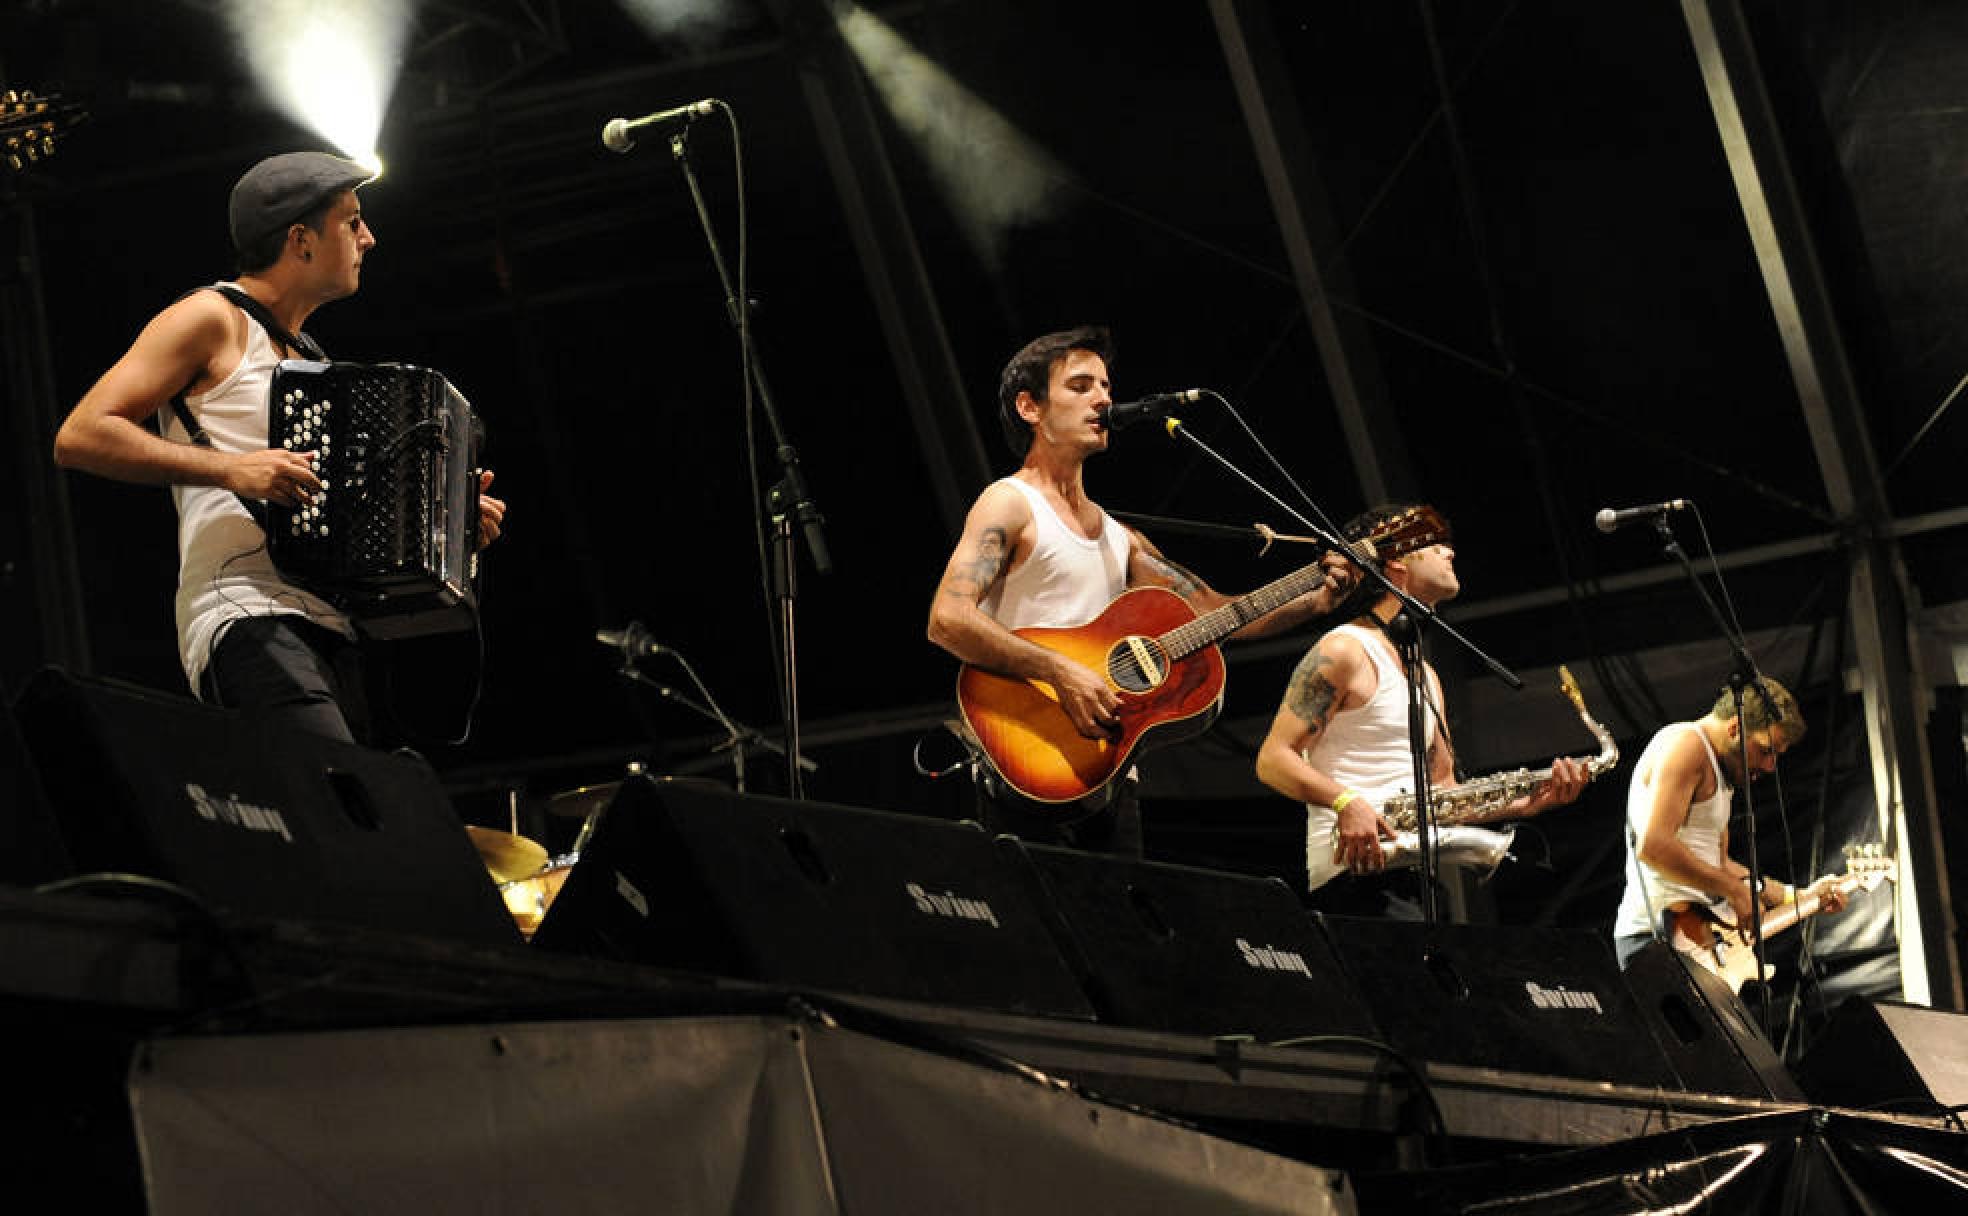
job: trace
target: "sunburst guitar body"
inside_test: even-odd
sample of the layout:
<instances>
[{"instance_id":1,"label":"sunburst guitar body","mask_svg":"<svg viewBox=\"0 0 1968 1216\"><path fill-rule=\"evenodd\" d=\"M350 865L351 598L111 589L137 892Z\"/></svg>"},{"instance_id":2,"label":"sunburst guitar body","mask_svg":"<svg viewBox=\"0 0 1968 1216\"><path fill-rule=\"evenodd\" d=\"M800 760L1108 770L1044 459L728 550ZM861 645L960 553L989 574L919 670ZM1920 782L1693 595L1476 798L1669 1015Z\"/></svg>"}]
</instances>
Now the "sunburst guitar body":
<instances>
[{"instance_id":1,"label":"sunburst guitar body","mask_svg":"<svg viewBox=\"0 0 1968 1216\"><path fill-rule=\"evenodd\" d=\"M1083 801L1122 772L1136 751L1196 735L1209 727L1221 706L1226 678L1223 658L1215 642L1325 583L1323 568L1314 563L1199 616L1183 598L1162 588L1137 588L1120 594L1092 620L1074 627L1032 627L1015 630L1018 636L1104 674L1119 700L1119 726L1111 738L1088 739L1074 728L1051 685L965 665L958 677L957 700L963 720L985 759L1006 785L1032 802L1054 806L1065 819L1082 812ZM1390 560L1447 534L1445 523L1430 507L1404 511L1349 547L1355 561Z\"/></svg>"},{"instance_id":2,"label":"sunburst guitar body","mask_svg":"<svg viewBox=\"0 0 1968 1216\"><path fill-rule=\"evenodd\" d=\"M1108 675L1118 698L1119 729L1112 738L1090 739L1078 734L1060 707L1056 691L1047 683L1003 676L967 664L958 677L957 700L965 724L1000 777L1017 792L1034 801L1064 807L1087 797L1120 773L1137 749L1192 736L1208 728L1220 708L1226 679L1221 651L1209 644L1176 658L1162 638L1198 621L1197 614L1180 596L1159 588L1139 588L1119 595L1093 620L1075 627L1018 629L1020 637Z\"/></svg>"}]
</instances>

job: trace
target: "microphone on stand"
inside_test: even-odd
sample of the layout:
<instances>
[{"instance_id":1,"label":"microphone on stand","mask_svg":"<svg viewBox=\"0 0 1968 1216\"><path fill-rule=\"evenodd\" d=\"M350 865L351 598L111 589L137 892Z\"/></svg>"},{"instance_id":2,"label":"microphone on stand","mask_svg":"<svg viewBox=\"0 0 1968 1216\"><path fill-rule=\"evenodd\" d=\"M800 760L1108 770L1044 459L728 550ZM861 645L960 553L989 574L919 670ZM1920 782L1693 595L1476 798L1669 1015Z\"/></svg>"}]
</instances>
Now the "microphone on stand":
<instances>
[{"instance_id":1,"label":"microphone on stand","mask_svg":"<svg viewBox=\"0 0 1968 1216\"><path fill-rule=\"evenodd\" d=\"M1661 502L1621 509L1603 508L1595 515L1595 524L1599 531L1608 534L1629 523L1651 520L1672 512L1689 509L1694 504L1688 499L1674 499Z\"/></svg>"},{"instance_id":2,"label":"microphone on stand","mask_svg":"<svg viewBox=\"0 0 1968 1216\"><path fill-rule=\"evenodd\" d=\"M1111 405L1101 416L1104 427L1110 431L1117 431L1146 419L1164 416L1173 408L1201 400L1206 390L1189 389L1175 392L1156 394L1138 400Z\"/></svg>"},{"instance_id":3,"label":"microphone on stand","mask_svg":"<svg viewBox=\"0 0 1968 1216\"><path fill-rule=\"evenodd\" d=\"M599 630L594 634L597 642L618 649L627 661L673 652L666 646L656 641L640 621L632 621L620 630Z\"/></svg>"},{"instance_id":4,"label":"microphone on stand","mask_svg":"<svg viewBox=\"0 0 1968 1216\"><path fill-rule=\"evenodd\" d=\"M616 118L607 122L602 129L602 144L615 153L628 153L635 145L634 133L648 127L659 127L679 122L686 125L715 111L716 101L705 99L683 106L675 107L632 119Z\"/></svg>"}]
</instances>

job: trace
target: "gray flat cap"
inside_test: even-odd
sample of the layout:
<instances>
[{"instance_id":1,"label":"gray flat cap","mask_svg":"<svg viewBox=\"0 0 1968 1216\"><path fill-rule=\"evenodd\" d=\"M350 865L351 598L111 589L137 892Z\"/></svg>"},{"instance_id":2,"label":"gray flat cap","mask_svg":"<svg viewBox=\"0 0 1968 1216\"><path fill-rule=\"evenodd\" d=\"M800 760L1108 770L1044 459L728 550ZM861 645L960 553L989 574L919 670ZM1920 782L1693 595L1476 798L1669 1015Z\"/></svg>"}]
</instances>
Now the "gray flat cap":
<instances>
[{"instance_id":1,"label":"gray flat cap","mask_svg":"<svg viewBox=\"0 0 1968 1216\"><path fill-rule=\"evenodd\" d=\"M229 213L230 230L235 249L243 251L250 244L299 220L335 194L374 179L375 173L362 165L323 152L304 151L277 155L260 161L239 178L231 191Z\"/></svg>"}]
</instances>

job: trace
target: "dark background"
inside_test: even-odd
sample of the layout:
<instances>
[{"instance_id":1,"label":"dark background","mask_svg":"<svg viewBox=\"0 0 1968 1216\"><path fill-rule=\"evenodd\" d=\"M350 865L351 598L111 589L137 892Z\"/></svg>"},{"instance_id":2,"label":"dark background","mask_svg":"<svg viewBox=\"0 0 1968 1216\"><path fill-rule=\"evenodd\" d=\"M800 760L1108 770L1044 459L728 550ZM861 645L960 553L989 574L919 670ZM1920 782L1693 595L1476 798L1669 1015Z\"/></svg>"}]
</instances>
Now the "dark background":
<instances>
[{"instance_id":1,"label":"dark background","mask_svg":"<svg viewBox=\"0 0 1968 1216\"><path fill-rule=\"evenodd\" d=\"M963 791L915 771L950 759L936 732L956 665L922 638L929 598L951 543L798 78L803 43L760 5L733 4L723 23L655 36L603 0L576 4L425 4L380 141L389 172L363 195L378 240L358 298L321 310L309 328L340 359L423 363L446 372L485 418L510 532L485 558L486 683L470 740L427 749L473 817L494 821L515 804L539 833L569 830L537 817L548 796L644 760L659 771L728 773L709 722L624 682L593 632L635 619L688 659L732 716L776 731L772 608L763 584L737 345L684 183L658 138L619 158L597 140L602 122L714 95L742 122L752 290L765 369L825 520L836 571L797 580L800 693L817 798L959 814ZM1688 549L1728 554L1796 540L1794 556L1733 567L1727 581L1744 625L1799 665L1770 671L1803 693L1817 730L1799 756L1785 828L1800 852L1771 868L1803 878L1805 840L1823 822L1834 847L1868 832L1863 742L1840 660L1846 592L1833 519L1678 6L1663 1L1271 4L1349 279L1337 306L1365 324L1419 494L1455 521L1465 631L1507 665L1573 664L1630 758L1661 721L1700 714L1726 663L1701 602L1678 576L1615 592L1605 581L1663 563L1647 528L1602 537L1590 524L1599 507L1689 497L1702 511L1676 524ZM1085 321L1115 328L1117 396L1196 385L1218 389L1334 519L1364 506L1207 6L1005 1L871 5L906 40L1045 152L1052 176L1046 212L1007 230L991 256L971 245L922 148L874 102L966 396L942 405L973 420L998 473L1012 468L990 413L999 367L1030 336ZM1968 10L1908 2L1747 5L1858 377L1872 443L1897 517L1959 509L1963 414L1949 409L1914 443L1968 366L1968 249L1957 187L1968 166L1968 123L1958 95ZM92 113L52 158L5 181L39 274L51 375L50 427L153 314L187 287L229 274L225 192L257 157L321 142L262 102L210 3L29 0L0 16L3 82L80 99ZM1298 812L1255 791L1247 754L1305 640L1248 648L1234 663L1224 729L1151 775L1150 844L1164 856L1291 873ZM163 491L68 476L88 668L175 689L173 516ZM1496 893L1516 916L1603 925L1617 899L1623 770L1545 826L1551 863L1507 872ZM1291 524L1211 462L1144 426L1089 466L1091 492L1108 508L1239 524ZM1476 772L1593 749L1545 682L1539 715L1456 713ZM7 680L42 662L30 535L52 524L18 491L7 496ZM1234 592L1287 572L1305 555L1158 532L1169 554ZM703 121L690 146L727 253L737 246L734 142L720 119ZM1908 541L1909 582L1927 606L1964 598L1959 522ZM1191 428L1253 473L1262 463L1227 414L1198 406ZM1636 655L1686 642L1713 665L1669 687ZM1496 705L1473 662L1436 648L1459 705ZM1943 698L1934 733L1947 787L1959 765L1958 699ZM1866 806L1840 821L1836 790L1855 790ZM688 689L682 670L651 659L655 678ZM1221 779L1183 784L1189 762Z\"/></svg>"}]
</instances>

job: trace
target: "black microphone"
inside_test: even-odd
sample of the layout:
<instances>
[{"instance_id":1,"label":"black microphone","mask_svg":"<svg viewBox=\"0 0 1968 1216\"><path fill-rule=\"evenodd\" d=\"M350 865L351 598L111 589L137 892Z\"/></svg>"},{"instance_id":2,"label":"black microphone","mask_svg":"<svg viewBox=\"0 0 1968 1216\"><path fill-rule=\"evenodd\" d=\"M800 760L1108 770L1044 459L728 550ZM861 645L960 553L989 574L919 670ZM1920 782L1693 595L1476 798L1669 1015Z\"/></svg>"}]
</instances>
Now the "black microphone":
<instances>
[{"instance_id":1,"label":"black microphone","mask_svg":"<svg viewBox=\"0 0 1968 1216\"><path fill-rule=\"evenodd\" d=\"M635 146L634 133L646 127L667 125L680 122L686 125L714 112L717 103L709 99L656 112L635 119L615 118L605 124L602 131L602 141L605 147L617 153L627 153Z\"/></svg>"},{"instance_id":2,"label":"black microphone","mask_svg":"<svg viewBox=\"0 0 1968 1216\"><path fill-rule=\"evenodd\" d=\"M1148 418L1165 416L1172 408L1200 401L1206 390L1190 389L1175 392L1156 394L1138 400L1111 405L1100 417L1107 431L1116 431Z\"/></svg>"},{"instance_id":3,"label":"black microphone","mask_svg":"<svg viewBox=\"0 0 1968 1216\"><path fill-rule=\"evenodd\" d=\"M653 656L670 652L669 648L655 641L640 621L632 621L620 630L598 630L594 638L602 644L619 649L627 660Z\"/></svg>"},{"instance_id":4,"label":"black microphone","mask_svg":"<svg viewBox=\"0 0 1968 1216\"><path fill-rule=\"evenodd\" d=\"M1693 506L1690 500L1675 499L1622 509L1603 508L1595 516L1596 527L1603 533L1610 533L1620 527L1633 522L1651 520L1672 512L1685 510Z\"/></svg>"}]
</instances>

